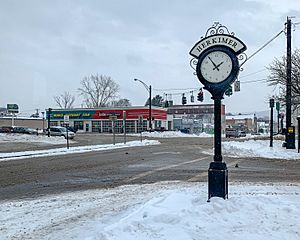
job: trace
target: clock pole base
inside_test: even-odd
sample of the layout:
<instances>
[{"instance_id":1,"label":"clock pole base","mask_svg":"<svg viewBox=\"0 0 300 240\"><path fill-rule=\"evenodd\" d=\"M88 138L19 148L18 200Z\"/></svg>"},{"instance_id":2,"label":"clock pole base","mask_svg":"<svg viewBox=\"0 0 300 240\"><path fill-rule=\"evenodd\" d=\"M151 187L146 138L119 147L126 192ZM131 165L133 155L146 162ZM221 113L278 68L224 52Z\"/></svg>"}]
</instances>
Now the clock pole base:
<instances>
[{"instance_id":1,"label":"clock pole base","mask_svg":"<svg viewBox=\"0 0 300 240\"><path fill-rule=\"evenodd\" d=\"M220 197L226 199L228 199L228 172L227 167L225 162L211 162L208 171L208 203L211 197Z\"/></svg>"}]
</instances>

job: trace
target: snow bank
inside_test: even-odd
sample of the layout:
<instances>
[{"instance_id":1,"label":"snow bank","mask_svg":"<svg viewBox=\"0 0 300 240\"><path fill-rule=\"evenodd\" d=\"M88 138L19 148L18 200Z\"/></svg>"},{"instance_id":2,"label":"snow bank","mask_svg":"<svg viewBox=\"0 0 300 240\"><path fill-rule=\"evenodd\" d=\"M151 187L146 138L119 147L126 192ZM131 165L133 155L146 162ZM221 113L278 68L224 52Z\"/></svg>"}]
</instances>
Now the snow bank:
<instances>
[{"instance_id":1,"label":"snow bank","mask_svg":"<svg viewBox=\"0 0 300 240\"><path fill-rule=\"evenodd\" d=\"M48 136L44 135L38 135L18 134L10 133L12 134L0 133L0 143L15 142L27 143L30 142L34 143L51 144L55 145L62 144L66 144L66 139L63 137L53 137L53 136L49 138ZM70 142L72 142L71 139Z\"/></svg>"},{"instance_id":2,"label":"snow bank","mask_svg":"<svg viewBox=\"0 0 300 240\"><path fill-rule=\"evenodd\" d=\"M155 132L144 132L143 131L142 136L148 137L159 138L169 138L186 137L198 137L202 138L207 137L213 137L213 135L212 134L202 133L198 134L200 135L192 134L186 134L179 131L169 131L157 132L153 131ZM140 136L140 134L129 134L127 135L136 136Z\"/></svg>"},{"instance_id":3,"label":"snow bank","mask_svg":"<svg viewBox=\"0 0 300 240\"><path fill-rule=\"evenodd\" d=\"M129 147L145 146L150 145L155 145L160 144L160 142L156 140L148 140L146 139L141 142L142 141L132 141L125 143L127 144L121 143L116 143L115 145L111 144L95 145L82 146L76 147L70 147L68 150L66 147L62 148L58 148L45 150L25 151L21 152L1 153L0 154L0 161L14 160L27 158L38 157L52 156L69 154L80 153L96 151L110 150Z\"/></svg>"},{"instance_id":4,"label":"snow bank","mask_svg":"<svg viewBox=\"0 0 300 240\"><path fill-rule=\"evenodd\" d=\"M275 159L287 159L298 160L300 159L300 155L296 149L287 149L282 147L283 141L277 140L273 140L273 147L270 147L270 140L251 140L247 141L241 142L236 141L222 142L223 150L223 154L233 157L259 157Z\"/></svg>"},{"instance_id":5,"label":"snow bank","mask_svg":"<svg viewBox=\"0 0 300 240\"><path fill-rule=\"evenodd\" d=\"M267 239L280 240L300 239L299 225L300 215L300 185L282 184L269 185L257 184L229 184L229 199L212 198L210 203L207 203L207 184L170 182L156 184L123 186L114 189L102 190L93 190L54 195L32 200L22 200L1 202L0 213L1 234L0 239L46 239L115 240L120 239L124 240L137 239L142 240L155 239L178 240L206 239L239 240L263 240Z\"/></svg>"}]
</instances>

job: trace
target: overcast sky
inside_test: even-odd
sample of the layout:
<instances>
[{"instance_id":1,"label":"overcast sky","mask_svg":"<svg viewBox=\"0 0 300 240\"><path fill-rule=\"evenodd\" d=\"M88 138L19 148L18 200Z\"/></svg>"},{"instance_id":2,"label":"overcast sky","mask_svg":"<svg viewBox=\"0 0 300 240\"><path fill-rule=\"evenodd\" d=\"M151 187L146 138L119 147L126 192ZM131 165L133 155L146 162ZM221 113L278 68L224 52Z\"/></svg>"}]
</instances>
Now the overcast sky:
<instances>
[{"instance_id":1,"label":"overcast sky","mask_svg":"<svg viewBox=\"0 0 300 240\"><path fill-rule=\"evenodd\" d=\"M41 110L50 107L56 107L53 97L67 91L77 96L76 107L81 107L81 101L77 90L83 77L96 73L111 76L120 86L120 97L129 99L133 105L144 105L148 94L141 84L132 80L137 77L154 88L153 94L173 93L172 98L176 104L181 103L180 93L184 90L173 91L167 90L158 91L154 89L181 89L202 87L189 65L190 58L189 51L212 24L217 21L224 25L247 45L247 55L249 56L284 28L284 24L287 16L295 16L294 22L300 22L300 0L225 0L221 1L213 0L208 1L198 0L174 0L170 1L156 0L147 1L137 0L116 1L92 0L0 0L0 27L1 31L0 42L0 107L10 103L18 104L22 113L32 113L37 108ZM279 57L285 54L286 42L284 33L244 65L244 71L240 72L241 92L234 93L230 98L225 96L226 112L254 112L268 109L268 97L276 93L273 88L269 87L263 81L248 83L253 80L265 79L269 74L265 67L269 65L275 57ZM292 36L293 48L300 47L300 24ZM205 103L212 103L208 92L205 92Z\"/></svg>"}]
</instances>

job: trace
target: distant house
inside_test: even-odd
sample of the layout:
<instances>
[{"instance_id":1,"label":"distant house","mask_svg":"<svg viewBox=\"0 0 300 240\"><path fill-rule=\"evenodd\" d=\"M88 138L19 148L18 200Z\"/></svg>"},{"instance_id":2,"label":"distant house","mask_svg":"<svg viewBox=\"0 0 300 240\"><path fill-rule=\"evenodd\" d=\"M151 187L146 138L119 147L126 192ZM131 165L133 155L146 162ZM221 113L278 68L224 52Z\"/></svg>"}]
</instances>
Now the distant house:
<instances>
[{"instance_id":1,"label":"distant house","mask_svg":"<svg viewBox=\"0 0 300 240\"><path fill-rule=\"evenodd\" d=\"M167 111L168 125L168 129L176 130L185 131L189 133L198 133L205 132L210 134L214 132L214 104L196 104L194 105L173 105L169 107ZM225 133L225 105L221 104L221 122L222 132Z\"/></svg>"},{"instance_id":2,"label":"distant house","mask_svg":"<svg viewBox=\"0 0 300 240\"><path fill-rule=\"evenodd\" d=\"M257 119L255 115L256 114L240 114L236 115L227 115L226 118L225 123L226 121L226 127L230 127L239 128L247 132L256 132L257 130Z\"/></svg>"}]
</instances>

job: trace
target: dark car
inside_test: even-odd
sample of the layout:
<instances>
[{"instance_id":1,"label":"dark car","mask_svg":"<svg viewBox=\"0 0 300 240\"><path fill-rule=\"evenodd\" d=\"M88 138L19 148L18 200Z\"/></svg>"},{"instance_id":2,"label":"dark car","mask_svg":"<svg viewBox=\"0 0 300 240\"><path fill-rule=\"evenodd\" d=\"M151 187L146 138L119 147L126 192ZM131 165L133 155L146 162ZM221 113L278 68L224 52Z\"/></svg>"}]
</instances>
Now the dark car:
<instances>
[{"instance_id":1,"label":"dark car","mask_svg":"<svg viewBox=\"0 0 300 240\"><path fill-rule=\"evenodd\" d=\"M9 126L3 126L1 127L0 128L0 133L11 133L13 130L13 128Z\"/></svg>"},{"instance_id":2,"label":"dark car","mask_svg":"<svg viewBox=\"0 0 300 240\"><path fill-rule=\"evenodd\" d=\"M67 131L71 131L75 133L77 132L77 128L72 127L68 126L69 127L65 127L69 130Z\"/></svg>"},{"instance_id":3,"label":"dark car","mask_svg":"<svg viewBox=\"0 0 300 240\"><path fill-rule=\"evenodd\" d=\"M180 129L180 132L187 134L191 133L190 132L190 130L186 128L182 129Z\"/></svg>"},{"instance_id":4,"label":"dark car","mask_svg":"<svg viewBox=\"0 0 300 240\"><path fill-rule=\"evenodd\" d=\"M162 132L167 130L166 129L165 127L164 127L157 127L159 128L155 128L154 131Z\"/></svg>"},{"instance_id":5,"label":"dark car","mask_svg":"<svg viewBox=\"0 0 300 240\"><path fill-rule=\"evenodd\" d=\"M13 129L13 133L29 134L37 134L37 130L31 128L25 127L14 127Z\"/></svg>"}]
</instances>

